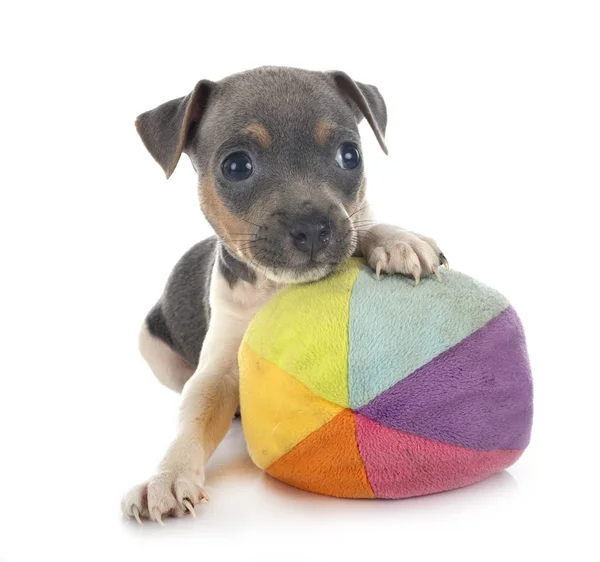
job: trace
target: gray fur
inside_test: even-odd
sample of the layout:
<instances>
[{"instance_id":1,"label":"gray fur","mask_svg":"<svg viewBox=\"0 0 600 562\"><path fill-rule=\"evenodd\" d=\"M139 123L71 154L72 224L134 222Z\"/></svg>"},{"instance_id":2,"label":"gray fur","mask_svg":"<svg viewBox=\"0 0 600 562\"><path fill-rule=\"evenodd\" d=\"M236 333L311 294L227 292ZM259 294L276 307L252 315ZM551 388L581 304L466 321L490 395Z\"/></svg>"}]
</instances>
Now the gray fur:
<instances>
[{"instance_id":1,"label":"gray fur","mask_svg":"<svg viewBox=\"0 0 600 562\"><path fill-rule=\"evenodd\" d=\"M146 324L150 333L163 341L179 354L194 368L196 367L205 335L210 321L209 289L214 260L217 259L219 271L231 287L240 280L252 283L256 283L256 273L246 264L233 257L214 235L196 244L185 253L176 264L168 280L161 297L146 317Z\"/></svg>"},{"instance_id":2,"label":"gray fur","mask_svg":"<svg viewBox=\"0 0 600 562\"><path fill-rule=\"evenodd\" d=\"M197 365L203 341L210 321L210 308L208 299L211 276L219 242L214 236L196 244L185 253L176 264L167 282L163 293L158 302L146 318L146 323L151 334L161 339L182 356L194 369Z\"/></svg>"},{"instance_id":3,"label":"gray fur","mask_svg":"<svg viewBox=\"0 0 600 562\"><path fill-rule=\"evenodd\" d=\"M218 253L218 259L219 271L227 281L230 287L233 287L239 280L254 284L257 278L256 272L247 264L234 257L222 244L219 244Z\"/></svg>"},{"instance_id":4,"label":"gray fur","mask_svg":"<svg viewBox=\"0 0 600 562\"><path fill-rule=\"evenodd\" d=\"M218 270L232 288L241 280L251 283L256 281L255 268L270 277L304 280L314 272L313 278L325 276L353 253L356 246L356 235L348 218L350 211L356 209L364 180L363 157L355 170L342 169L335 164L335 156L341 142L353 142L361 149L357 123L365 116L385 152L384 134L387 122L385 103L376 87L355 82L343 72L317 72L281 67L264 67L227 77L219 82L200 81L189 95L164 104L139 116L135 124L147 148L169 177L183 152L187 154L199 176L200 199L204 215L219 235L223 228L223 213L214 213L202 180L207 178L232 221L243 225L248 232L206 239L189 250L176 265L159 302L148 316L147 323L152 334L164 341L195 368L210 318L208 292L214 259L218 259ZM332 233L328 242L316 253L298 251L290 233L309 220L323 222ZM248 179L234 183L223 174L222 162L230 154L242 150L252 157L254 171ZM262 144L245 130L252 123L258 123L268 131L272 142ZM324 121L332 125L331 133L321 145L315 139L316 126Z\"/></svg>"}]
</instances>

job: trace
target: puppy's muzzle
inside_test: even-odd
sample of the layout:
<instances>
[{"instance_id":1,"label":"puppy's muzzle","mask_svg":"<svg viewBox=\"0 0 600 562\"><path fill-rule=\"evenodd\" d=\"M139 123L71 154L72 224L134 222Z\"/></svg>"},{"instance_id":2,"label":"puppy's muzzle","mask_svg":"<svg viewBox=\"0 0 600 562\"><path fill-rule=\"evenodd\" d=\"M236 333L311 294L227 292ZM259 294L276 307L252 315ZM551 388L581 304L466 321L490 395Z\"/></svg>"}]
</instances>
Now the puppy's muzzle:
<instances>
[{"instance_id":1,"label":"puppy's muzzle","mask_svg":"<svg viewBox=\"0 0 600 562\"><path fill-rule=\"evenodd\" d=\"M290 232L293 242L294 247L307 254L312 258L319 252L328 246L331 239L332 232L330 226L330 222L325 218L314 215L310 215L301 218L295 221Z\"/></svg>"}]
</instances>

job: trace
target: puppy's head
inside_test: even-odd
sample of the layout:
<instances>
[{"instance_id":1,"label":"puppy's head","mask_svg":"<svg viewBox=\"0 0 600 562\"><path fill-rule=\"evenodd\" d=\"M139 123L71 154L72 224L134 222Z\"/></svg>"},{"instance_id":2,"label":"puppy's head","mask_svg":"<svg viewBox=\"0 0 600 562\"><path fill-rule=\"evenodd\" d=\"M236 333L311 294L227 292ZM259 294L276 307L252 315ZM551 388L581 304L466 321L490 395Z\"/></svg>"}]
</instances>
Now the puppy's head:
<instances>
[{"instance_id":1,"label":"puppy's head","mask_svg":"<svg viewBox=\"0 0 600 562\"><path fill-rule=\"evenodd\" d=\"M201 207L206 217L232 254L261 271L270 279L285 283L312 281L325 276L354 252L357 238L353 218L359 216L365 193L365 181L358 124L363 117L367 119L383 150L387 152L383 138L386 125L386 105L375 87L355 82L343 72L320 73L286 68L265 67L231 76L219 82L201 81L189 95L166 103L139 116L135 124L144 144L169 177L175 168L183 151L188 155L199 177L198 185Z\"/></svg>"}]
</instances>

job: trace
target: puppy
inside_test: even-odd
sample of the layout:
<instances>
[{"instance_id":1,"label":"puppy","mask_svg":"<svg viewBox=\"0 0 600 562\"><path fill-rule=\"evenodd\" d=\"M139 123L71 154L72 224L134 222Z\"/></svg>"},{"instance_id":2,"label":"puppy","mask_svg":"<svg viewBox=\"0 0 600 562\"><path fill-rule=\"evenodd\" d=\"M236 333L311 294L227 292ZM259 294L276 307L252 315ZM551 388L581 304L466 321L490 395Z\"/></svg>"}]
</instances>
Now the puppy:
<instances>
[{"instance_id":1,"label":"puppy","mask_svg":"<svg viewBox=\"0 0 600 562\"><path fill-rule=\"evenodd\" d=\"M383 150L387 153L384 137L387 119L385 102L376 87L355 82L344 72L314 72L288 68L266 67L230 76L218 82L201 80L189 95L167 102L139 116L135 125L147 149L170 177L183 153L187 153L198 176L198 191L202 211L217 235L193 246L176 264L161 298L148 314L140 334L140 351L156 376L165 386L182 393L178 433L166 452L156 474L127 493L122 502L123 513L141 522L144 517L162 523L162 517L195 514L194 506L207 497L203 489L206 463L225 435L238 406L237 350L248 324L264 303L285 284L315 281L325 277L352 255L362 255L376 272L412 276L417 284L421 277L436 273L446 259L432 239L373 221L366 200L366 184L357 123L365 117Z\"/></svg>"}]
</instances>

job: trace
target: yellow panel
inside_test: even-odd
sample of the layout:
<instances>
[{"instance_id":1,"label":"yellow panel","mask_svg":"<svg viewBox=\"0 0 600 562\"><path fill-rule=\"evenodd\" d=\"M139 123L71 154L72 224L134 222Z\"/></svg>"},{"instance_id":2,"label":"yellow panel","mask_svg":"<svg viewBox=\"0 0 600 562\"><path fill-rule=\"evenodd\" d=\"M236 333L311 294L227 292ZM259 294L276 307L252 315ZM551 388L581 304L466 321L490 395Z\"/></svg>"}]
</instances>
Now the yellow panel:
<instances>
[{"instance_id":1,"label":"yellow panel","mask_svg":"<svg viewBox=\"0 0 600 562\"><path fill-rule=\"evenodd\" d=\"M303 383L316 394L343 407L348 407L348 334L349 304L353 286L361 266L361 261L351 259L341 266L337 273L319 282L288 286L267 303L255 318L246 333L244 341L261 356L271 361Z\"/></svg>"},{"instance_id":2,"label":"yellow panel","mask_svg":"<svg viewBox=\"0 0 600 562\"><path fill-rule=\"evenodd\" d=\"M255 464L261 468L265 469L313 432L321 427L342 411L340 407L325 400L314 394L304 385L272 363L262 358L247 345L243 343L239 353L240 373L240 393L243 428L250 454Z\"/></svg>"}]
</instances>

